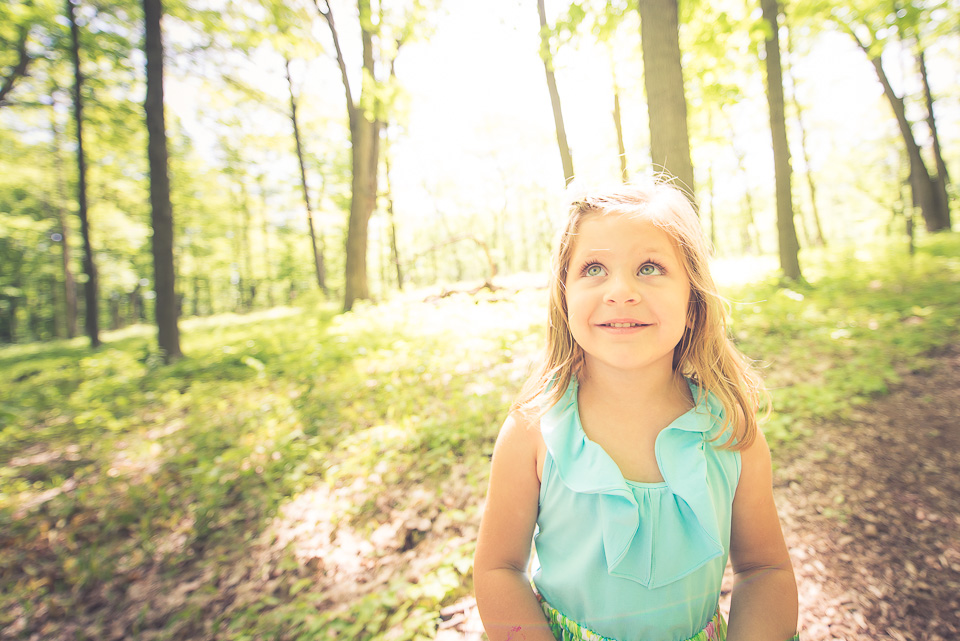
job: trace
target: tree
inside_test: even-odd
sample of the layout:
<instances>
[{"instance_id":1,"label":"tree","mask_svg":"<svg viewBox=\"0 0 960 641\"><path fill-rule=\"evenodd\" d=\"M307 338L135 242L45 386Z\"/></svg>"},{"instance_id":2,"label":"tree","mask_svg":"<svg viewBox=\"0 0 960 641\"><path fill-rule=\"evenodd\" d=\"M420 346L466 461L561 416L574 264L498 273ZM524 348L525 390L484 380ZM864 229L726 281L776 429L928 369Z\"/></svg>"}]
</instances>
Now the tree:
<instances>
[{"instance_id":1,"label":"tree","mask_svg":"<svg viewBox=\"0 0 960 641\"><path fill-rule=\"evenodd\" d=\"M362 80L359 100L355 101L351 90L346 66L333 13L328 0L315 0L320 15L326 20L332 36L345 91L351 140L352 166L351 202L346 243L346 253L344 311L349 311L356 300L369 298L366 257L367 252L369 220L376 206L380 134L383 124L379 114L375 71L374 40L377 35L369 0L357 0L362 46Z\"/></svg>"},{"instance_id":2,"label":"tree","mask_svg":"<svg viewBox=\"0 0 960 641\"><path fill-rule=\"evenodd\" d=\"M944 168L935 175L931 174L923 158L921 148L913 132L913 125L908 118L905 97L897 94L891 83L883 63L883 51L899 35L902 43L913 40L918 54L924 50L920 45L921 32L928 28L939 2L929 6L912 3L879 3L865 2L846 2L841 7L827 3L813 3L813 13L826 14L828 19L849 35L871 63L897 121L909 162L909 178L914 206L919 208L927 230L931 233L951 229L949 204L946 194L946 174L942 159L942 154L938 154L939 140L934 143L934 156L941 155L938 165ZM935 138L936 125L933 119L932 96L927 103L927 120L931 127L931 138Z\"/></svg>"},{"instance_id":3,"label":"tree","mask_svg":"<svg viewBox=\"0 0 960 641\"><path fill-rule=\"evenodd\" d=\"M69 22L71 35L71 48L74 69L73 106L76 133L78 178L77 187L78 213L84 247L83 267L86 275L86 281L84 285L86 307L85 312L85 329L93 348L100 346L98 304L99 300L98 283L98 275L93 253L88 213L87 194L86 161L83 144L83 93L84 78L81 70L80 55L79 28L76 18L74 0L66 0L67 17Z\"/></svg>"},{"instance_id":4,"label":"tree","mask_svg":"<svg viewBox=\"0 0 960 641\"><path fill-rule=\"evenodd\" d=\"M766 85L773 147L776 193L777 218L780 264L784 277L791 280L798 280L802 277L798 258L799 246L796 233L792 200L790 156L786 128L783 85L778 32L778 22L779 6L777 0L761 0L762 15L767 29L765 41L765 53Z\"/></svg>"},{"instance_id":5,"label":"tree","mask_svg":"<svg viewBox=\"0 0 960 641\"><path fill-rule=\"evenodd\" d=\"M315 270L316 279L318 286L322 292L327 293L324 259L322 249L318 250L317 235L315 229L313 212L310 199L305 164L297 115L297 103L290 71L290 60L285 58L285 75L289 91L290 103L290 117L295 143L295 148L298 160L303 197L307 215L307 219Z\"/></svg>"},{"instance_id":6,"label":"tree","mask_svg":"<svg viewBox=\"0 0 960 641\"><path fill-rule=\"evenodd\" d=\"M790 88L790 100L794 109L800 137L800 146L803 157L807 185L810 197L812 216L816 235L811 241L818 246L825 246L826 242L822 230L816 194L816 188L812 170L808 148L806 130L804 123L803 110L797 97L796 82L788 64L784 64L784 71L789 80ZM785 45L788 58L792 56L791 37L791 31L787 28ZM806 240L811 243L810 235L806 234ZM803 229L807 229L806 224Z\"/></svg>"},{"instance_id":7,"label":"tree","mask_svg":"<svg viewBox=\"0 0 960 641\"><path fill-rule=\"evenodd\" d=\"M538 8L540 27L540 56L544 65L555 125L557 141L562 163L565 181L565 185L569 185L574 179L574 173L572 155L567 142L559 94L556 81L553 64L553 55L550 45L550 33L546 20L544 0L538 0Z\"/></svg>"},{"instance_id":8,"label":"tree","mask_svg":"<svg viewBox=\"0 0 960 641\"><path fill-rule=\"evenodd\" d=\"M154 267L154 286L156 294L155 315L158 332L158 344L166 362L182 358L178 326L179 306L176 293L173 252L174 240L173 217L168 170L168 155L164 114L163 69L164 57L161 22L163 10L162 0L143 0L145 33L146 80L147 86L144 106L149 137L148 154L150 169L150 196L152 215L152 248Z\"/></svg>"},{"instance_id":9,"label":"tree","mask_svg":"<svg viewBox=\"0 0 960 641\"><path fill-rule=\"evenodd\" d=\"M648 104L651 150L651 158L654 166L676 177L682 187L693 195L695 186L687 123L687 106L684 89L679 42L679 17L677 0L638 0L641 23L641 40L644 74L644 82Z\"/></svg>"},{"instance_id":10,"label":"tree","mask_svg":"<svg viewBox=\"0 0 960 641\"><path fill-rule=\"evenodd\" d=\"M620 176L622 181L627 182L629 177L627 158L623 135L621 115L620 92L620 88L616 79L615 66L611 50L611 70L614 96L613 101L612 116L615 128L617 140L618 155L620 166Z\"/></svg>"},{"instance_id":11,"label":"tree","mask_svg":"<svg viewBox=\"0 0 960 641\"><path fill-rule=\"evenodd\" d=\"M28 68L31 58L27 49L29 30L28 25L20 25L17 29L17 33L15 43L11 48L15 53L15 61L10 67L0 80L0 106L7 105L9 101L8 97L18 80L26 76ZM8 43L4 43L5 50Z\"/></svg>"},{"instance_id":12,"label":"tree","mask_svg":"<svg viewBox=\"0 0 960 641\"><path fill-rule=\"evenodd\" d=\"M350 132L352 161L351 198L346 243L344 311L349 311L357 300L370 298L366 265L369 221L377 204L381 133L386 125L392 95L395 89L390 77L378 78L378 70L388 74L403 45L422 31L433 4L433 0L418 0L401 6L397 15L390 15L383 3L378 3L376 15L369 0L357 0L362 52L361 86L358 98L352 92L338 30L329 0L314 0L317 10L329 27L344 87Z\"/></svg>"},{"instance_id":13,"label":"tree","mask_svg":"<svg viewBox=\"0 0 960 641\"><path fill-rule=\"evenodd\" d=\"M949 177L942 151L939 134L934 113L934 101L929 83L924 52L918 45L917 58L917 64L922 83L927 116L926 120L930 131L932 147L935 165L937 171L934 188L940 207L944 229L949 230L951 226L948 190Z\"/></svg>"},{"instance_id":14,"label":"tree","mask_svg":"<svg viewBox=\"0 0 960 641\"><path fill-rule=\"evenodd\" d=\"M65 333L68 338L75 338L77 331L77 315L78 310L75 280L71 263L70 238L68 220L63 201L63 197L65 192L63 171L61 134L56 119L56 110L51 108L51 126L53 142L52 152L55 169L55 202L54 206L60 231L61 255L62 270L64 278L65 326Z\"/></svg>"}]
</instances>

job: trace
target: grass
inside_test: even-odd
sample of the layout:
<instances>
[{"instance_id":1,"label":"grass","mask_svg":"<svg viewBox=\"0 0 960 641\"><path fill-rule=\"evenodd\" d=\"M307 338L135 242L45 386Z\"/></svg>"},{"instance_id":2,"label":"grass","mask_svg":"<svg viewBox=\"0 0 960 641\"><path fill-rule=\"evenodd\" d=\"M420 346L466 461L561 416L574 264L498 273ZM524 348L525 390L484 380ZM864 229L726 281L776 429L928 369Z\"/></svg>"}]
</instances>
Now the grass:
<instances>
[{"instance_id":1,"label":"grass","mask_svg":"<svg viewBox=\"0 0 960 641\"><path fill-rule=\"evenodd\" d=\"M0 354L0 638L106 638L117 629L130 638L179 639L433 638L440 609L471 591L470 563L490 454L499 424L542 340L545 291L528 289L473 296L455 295L427 302L411 295L339 315L323 301L258 314L183 321L184 360L165 366L154 351L152 328L138 327L107 335L102 349L92 352L82 339L6 347ZM960 301L960 235L926 238L913 258L889 246L843 255L825 252L803 255L808 284L786 288L773 280L730 286L737 342L764 367L776 410L765 430L774 448L802 441L820 421L841 419L853 408L886 391L906 372L926 368L939 347L957 341Z\"/></svg>"}]
</instances>

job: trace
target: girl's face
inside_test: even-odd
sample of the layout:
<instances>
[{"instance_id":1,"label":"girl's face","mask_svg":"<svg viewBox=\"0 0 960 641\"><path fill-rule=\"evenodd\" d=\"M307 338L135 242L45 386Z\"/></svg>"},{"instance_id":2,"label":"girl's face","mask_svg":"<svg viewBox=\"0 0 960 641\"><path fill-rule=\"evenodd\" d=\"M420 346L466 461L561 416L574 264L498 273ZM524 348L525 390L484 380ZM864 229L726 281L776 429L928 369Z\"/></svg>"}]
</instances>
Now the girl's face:
<instances>
[{"instance_id":1,"label":"girl's face","mask_svg":"<svg viewBox=\"0 0 960 641\"><path fill-rule=\"evenodd\" d=\"M568 321L573 337L583 350L587 373L602 368L634 373L652 373L659 367L671 372L674 349L681 339L686 326L691 287L685 268L675 243L669 235L642 216L619 214L592 214L584 218L575 239L565 282Z\"/></svg>"}]
</instances>

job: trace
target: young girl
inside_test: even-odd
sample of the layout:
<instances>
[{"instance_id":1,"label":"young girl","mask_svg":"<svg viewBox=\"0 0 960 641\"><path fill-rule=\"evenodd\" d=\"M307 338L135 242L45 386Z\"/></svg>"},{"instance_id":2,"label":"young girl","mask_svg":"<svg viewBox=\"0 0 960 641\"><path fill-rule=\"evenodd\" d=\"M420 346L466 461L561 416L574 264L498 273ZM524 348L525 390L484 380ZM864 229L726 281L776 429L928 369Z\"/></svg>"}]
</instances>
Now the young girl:
<instances>
[{"instance_id":1,"label":"young girl","mask_svg":"<svg viewBox=\"0 0 960 641\"><path fill-rule=\"evenodd\" d=\"M725 307L707 268L708 249L696 213L680 190L662 181L590 195L574 202L556 254L550 295L548 345L539 373L532 376L500 431L494 452L488 493L475 556L475 587L481 617L490 641L510 640L731 641L784 641L795 634L798 612L796 584L773 499L770 452L755 417L762 384L727 336ZM722 577L729 553L736 574L728 629L718 609ZM540 566L530 580L526 572L534 541Z\"/></svg>"}]
</instances>

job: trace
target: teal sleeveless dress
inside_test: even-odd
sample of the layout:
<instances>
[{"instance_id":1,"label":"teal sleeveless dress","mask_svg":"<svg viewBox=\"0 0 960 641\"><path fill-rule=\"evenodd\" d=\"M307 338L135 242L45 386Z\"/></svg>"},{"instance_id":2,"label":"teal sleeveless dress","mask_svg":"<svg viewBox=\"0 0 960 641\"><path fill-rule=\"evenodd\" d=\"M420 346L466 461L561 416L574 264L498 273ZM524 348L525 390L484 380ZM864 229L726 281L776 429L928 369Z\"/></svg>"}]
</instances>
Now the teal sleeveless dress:
<instances>
[{"instance_id":1,"label":"teal sleeveless dress","mask_svg":"<svg viewBox=\"0 0 960 641\"><path fill-rule=\"evenodd\" d=\"M742 465L739 452L718 448L727 438L720 434L724 408L712 394L702 395L697 385L689 383L696 406L672 422L657 437L654 448L663 483L639 483L626 480L604 449L586 437L580 421L575 379L560 400L541 417L541 431L548 451L543 468L535 544L539 564L532 581L546 609L587 630L617 641L685 641L716 625L717 606L729 550L732 505Z\"/></svg>"}]
</instances>

